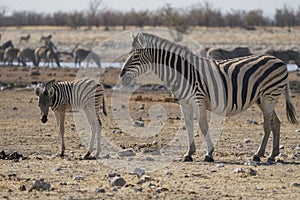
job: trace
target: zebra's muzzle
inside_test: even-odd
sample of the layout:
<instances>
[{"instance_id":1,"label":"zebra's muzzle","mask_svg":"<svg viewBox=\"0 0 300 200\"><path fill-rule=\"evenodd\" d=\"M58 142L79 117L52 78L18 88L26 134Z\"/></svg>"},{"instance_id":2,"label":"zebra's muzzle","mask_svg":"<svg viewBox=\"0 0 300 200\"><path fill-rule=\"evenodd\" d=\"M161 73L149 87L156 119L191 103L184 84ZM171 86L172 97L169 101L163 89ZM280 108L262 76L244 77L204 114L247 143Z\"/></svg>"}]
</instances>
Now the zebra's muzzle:
<instances>
[{"instance_id":1,"label":"zebra's muzzle","mask_svg":"<svg viewBox=\"0 0 300 200\"><path fill-rule=\"evenodd\" d=\"M47 116L46 115L41 117L43 118L41 119L42 123L46 123L47 121Z\"/></svg>"}]
</instances>

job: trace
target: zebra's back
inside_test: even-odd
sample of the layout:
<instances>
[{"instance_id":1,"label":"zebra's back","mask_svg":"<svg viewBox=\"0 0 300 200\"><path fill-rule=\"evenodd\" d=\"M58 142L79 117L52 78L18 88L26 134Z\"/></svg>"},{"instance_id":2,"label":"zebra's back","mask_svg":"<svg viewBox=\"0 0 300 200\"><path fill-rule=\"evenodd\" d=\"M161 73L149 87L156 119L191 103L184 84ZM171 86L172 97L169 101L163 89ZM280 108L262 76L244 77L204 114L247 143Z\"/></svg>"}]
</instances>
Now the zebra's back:
<instances>
[{"instance_id":1,"label":"zebra's back","mask_svg":"<svg viewBox=\"0 0 300 200\"><path fill-rule=\"evenodd\" d=\"M64 109L67 111L73 111L78 110L84 108L88 106L94 106L96 110L99 110L101 105L104 101L104 88L102 84L98 83L92 79L84 79L68 82L59 82L53 85L54 90L54 94L52 106L52 110Z\"/></svg>"}]
</instances>

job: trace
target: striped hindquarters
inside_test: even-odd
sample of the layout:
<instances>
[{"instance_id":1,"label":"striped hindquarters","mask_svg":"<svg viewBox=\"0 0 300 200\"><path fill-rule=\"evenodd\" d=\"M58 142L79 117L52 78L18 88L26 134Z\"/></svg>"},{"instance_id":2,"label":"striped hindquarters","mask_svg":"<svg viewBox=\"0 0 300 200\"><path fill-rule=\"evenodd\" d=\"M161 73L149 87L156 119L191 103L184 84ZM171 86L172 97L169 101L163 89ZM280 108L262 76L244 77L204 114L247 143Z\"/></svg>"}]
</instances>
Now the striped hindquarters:
<instances>
[{"instance_id":1,"label":"striped hindquarters","mask_svg":"<svg viewBox=\"0 0 300 200\"><path fill-rule=\"evenodd\" d=\"M202 70L202 77L204 77L208 89L209 105L208 109L218 114L233 115L241 112L247 109L251 105L256 102L261 98L276 103L277 99L282 93L287 84L288 72L284 63L280 60L272 56L250 56L246 57L238 58L222 61L216 61L206 60Z\"/></svg>"}]
</instances>

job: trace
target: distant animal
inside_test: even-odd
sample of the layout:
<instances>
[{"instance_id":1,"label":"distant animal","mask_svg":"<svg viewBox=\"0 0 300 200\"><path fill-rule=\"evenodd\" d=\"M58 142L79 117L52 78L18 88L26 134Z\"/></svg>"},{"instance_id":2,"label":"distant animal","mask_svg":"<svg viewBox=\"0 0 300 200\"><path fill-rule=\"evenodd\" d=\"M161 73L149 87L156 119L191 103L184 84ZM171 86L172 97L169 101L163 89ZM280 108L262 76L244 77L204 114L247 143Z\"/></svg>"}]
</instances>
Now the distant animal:
<instances>
[{"instance_id":1,"label":"distant animal","mask_svg":"<svg viewBox=\"0 0 300 200\"><path fill-rule=\"evenodd\" d=\"M8 40L8 41L4 43L0 46L0 50L4 50L9 47L13 47L14 46L11 40Z\"/></svg>"},{"instance_id":2,"label":"distant animal","mask_svg":"<svg viewBox=\"0 0 300 200\"><path fill-rule=\"evenodd\" d=\"M30 34L26 35L28 36L21 36L19 40L19 44L23 41L28 42L28 41L30 38Z\"/></svg>"},{"instance_id":3,"label":"distant animal","mask_svg":"<svg viewBox=\"0 0 300 200\"><path fill-rule=\"evenodd\" d=\"M249 48L245 47L238 47L232 50L227 50L219 48L215 49L209 49L207 53L208 57L212 59L218 60L222 60L234 58L239 57L248 56L252 55Z\"/></svg>"},{"instance_id":4,"label":"distant animal","mask_svg":"<svg viewBox=\"0 0 300 200\"><path fill-rule=\"evenodd\" d=\"M35 49L35 53L36 67L37 65L38 67L41 60L42 59L46 60L45 61L45 63L53 62L53 58L55 60L56 64L60 67L59 57L57 53L56 55L56 48L54 44L50 41L46 41L44 46L38 47L39 48Z\"/></svg>"},{"instance_id":5,"label":"distant animal","mask_svg":"<svg viewBox=\"0 0 300 200\"><path fill-rule=\"evenodd\" d=\"M193 120L195 115L207 144L207 152L204 161L213 162L213 155L214 147L208 132L207 110L219 115L228 116L232 116L244 111L252 105L257 104L263 114L264 122L263 126L264 130L264 136L261 144L252 160L259 161L264 156L268 138L271 132L273 133L273 145L271 153L268 158L268 162L274 162L276 157L280 152L279 146L280 138L280 122L275 111L275 106L280 95L285 92L287 119L292 123L298 123L295 114L295 110L290 100L288 85L288 71L283 62L274 56L260 55L254 55L246 57L240 57L227 60L213 60L196 55L187 48L164 39L152 34L144 33L139 33L135 36L133 36L132 49L120 72L120 79L123 85L127 86L131 84L133 80L148 72L154 73L173 94L178 99L184 118L188 135L188 149L182 161L193 161L192 156L196 150L194 139L194 129Z\"/></svg>"},{"instance_id":6,"label":"distant animal","mask_svg":"<svg viewBox=\"0 0 300 200\"><path fill-rule=\"evenodd\" d=\"M97 55L94 51L81 49L82 48L78 48L79 44L76 44L75 48L72 50L72 54L75 59L75 67L76 67L78 63L79 67L81 67L81 62L86 59L87 61L88 64L90 59L94 60L98 67L101 67L101 61L100 56Z\"/></svg>"},{"instance_id":7,"label":"distant animal","mask_svg":"<svg viewBox=\"0 0 300 200\"><path fill-rule=\"evenodd\" d=\"M19 60L17 54L18 56L19 49L17 48L11 47L7 47L9 48L6 48L4 52L4 56L3 60L4 64L4 66L7 61L7 65L11 65L12 67L13 63L13 60L17 60L18 61L18 65L20 64Z\"/></svg>"},{"instance_id":8,"label":"distant animal","mask_svg":"<svg viewBox=\"0 0 300 200\"><path fill-rule=\"evenodd\" d=\"M47 36L41 36L40 41L41 44L44 40L44 42L49 41L51 40L52 36L51 34Z\"/></svg>"},{"instance_id":9,"label":"distant animal","mask_svg":"<svg viewBox=\"0 0 300 200\"><path fill-rule=\"evenodd\" d=\"M35 49L27 48L22 48L18 53L17 57L18 57L19 62L20 62L24 65L22 66L26 66L26 63L28 60L32 62L35 67L36 64L34 50Z\"/></svg>"},{"instance_id":10,"label":"distant animal","mask_svg":"<svg viewBox=\"0 0 300 200\"><path fill-rule=\"evenodd\" d=\"M55 115L58 125L60 129L61 143L61 151L60 156L63 158L65 149L64 136L65 131L64 127L65 119L66 112L71 111L83 109L92 130L92 134L90 138L89 148L87 152L84 157L84 159L89 159L92 152L94 143L95 135L97 133L97 146L96 157L98 157L100 152L100 135L102 128L102 123L99 114L100 109L102 106L102 111L104 115L107 115L105 105L104 88L102 84L98 83L94 80L90 79L84 79L71 82L57 82L54 80L47 82L43 91L37 87L34 93L39 97L38 104L41 111L42 117L41 119L42 123L46 123L49 110L50 107Z\"/></svg>"},{"instance_id":11,"label":"distant animal","mask_svg":"<svg viewBox=\"0 0 300 200\"><path fill-rule=\"evenodd\" d=\"M294 61L296 65L300 68L300 53L296 51L292 50L286 50L284 51L280 50L269 50L264 53L267 55L271 55L276 57L283 61L286 64L290 63L288 62L290 61Z\"/></svg>"}]
</instances>

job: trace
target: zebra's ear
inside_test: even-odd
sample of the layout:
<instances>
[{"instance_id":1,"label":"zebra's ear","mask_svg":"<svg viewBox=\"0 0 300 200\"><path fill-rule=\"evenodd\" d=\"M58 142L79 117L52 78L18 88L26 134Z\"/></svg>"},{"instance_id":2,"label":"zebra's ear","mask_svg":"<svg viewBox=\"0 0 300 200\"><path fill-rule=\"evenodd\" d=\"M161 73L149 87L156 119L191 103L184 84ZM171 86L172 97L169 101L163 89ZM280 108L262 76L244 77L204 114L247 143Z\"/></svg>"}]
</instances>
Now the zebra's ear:
<instances>
[{"instance_id":1,"label":"zebra's ear","mask_svg":"<svg viewBox=\"0 0 300 200\"><path fill-rule=\"evenodd\" d=\"M53 97L54 93L54 88L52 86L50 89L49 87L48 93L50 98Z\"/></svg>"},{"instance_id":2,"label":"zebra's ear","mask_svg":"<svg viewBox=\"0 0 300 200\"><path fill-rule=\"evenodd\" d=\"M137 35L140 48L146 48L147 46L145 38L143 34L144 33L140 33Z\"/></svg>"},{"instance_id":3,"label":"zebra's ear","mask_svg":"<svg viewBox=\"0 0 300 200\"><path fill-rule=\"evenodd\" d=\"M133 42L135 38L135 36L131 31L131 36Z\"/></svg>"},{"instance_id":4,"label":"zebra's ear","mask_svg":"<svg viewBox=\"0 0 300 200\"><path fill-rule=\"evenodd\" d=\"M35 90L35 94L39 97L40 96L42 92L40 88L36 88Z\"/></svg>"}]
</instances>

